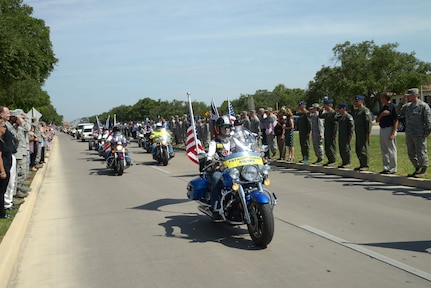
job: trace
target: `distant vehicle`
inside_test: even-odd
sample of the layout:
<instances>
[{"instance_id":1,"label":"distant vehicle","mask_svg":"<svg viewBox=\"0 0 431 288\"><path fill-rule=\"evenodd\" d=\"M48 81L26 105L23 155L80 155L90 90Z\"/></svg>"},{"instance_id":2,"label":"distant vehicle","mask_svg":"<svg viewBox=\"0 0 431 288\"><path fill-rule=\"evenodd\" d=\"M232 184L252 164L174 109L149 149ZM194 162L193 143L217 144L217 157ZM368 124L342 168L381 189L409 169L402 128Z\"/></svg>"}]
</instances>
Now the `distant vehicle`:
<instances>
[{"instance_id":1,"label":"distant vehicle","mask_svg":"<svg viewBox=\"0 0 431 288\"><path fill-rule=\"evenodd\" d=\"M397 130L397 132L405 132L405 116L401 115L400 114L399 118Z\"/></svg>"},{"instance_id":2,"label":"distant vehicle","mask_svg":"<svg viewBox=\"0 0 431 288\"><path fill-rule=\"evenodd\" d=\"M86 141L94 140L93 129L94 124L90 124L92 125L85 125L81 133L81 137L80 137L83 142Z\"/></svg>"},{"instance_id":3,"label":"distant vehicle","mask_svg":"<svg viewBox=\"0 0 431 288\"><path fill-rule=\"evenodd\" d=\"M76 131L75 135L77 139L81 139L81 136L84 126L89 126L93 127L94 124L92 123L81 123L77 125Z\"/></svg>"}]
</instances>

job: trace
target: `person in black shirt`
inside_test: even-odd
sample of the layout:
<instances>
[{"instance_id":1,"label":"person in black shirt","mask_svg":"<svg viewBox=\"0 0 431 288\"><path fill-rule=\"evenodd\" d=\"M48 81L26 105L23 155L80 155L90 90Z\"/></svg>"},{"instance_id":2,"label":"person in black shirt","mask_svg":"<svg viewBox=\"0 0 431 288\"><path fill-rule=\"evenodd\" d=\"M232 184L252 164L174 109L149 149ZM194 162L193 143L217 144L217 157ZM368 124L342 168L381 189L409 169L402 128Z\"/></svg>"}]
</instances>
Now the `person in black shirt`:
<instances>
[{"instance_id":1,"label":"person in black shirt","mask_svg":"<svg viewBox=\"0 0 431 288\"><path fill-rule=\"evenodd\" d=\"M383 169L380 173L383 174L393 174L397 172L397 154L396 139L396 135L398 124L398 116L395 105L391 101L391 97L388 92L383 92L380 96L380 100L382 105L381 109L376 119L376 122L379 122L380 130L380 146L382 155Z\"/></svg>"},{"instance_id":2,"label":"person in black shirt","mask_svg":"<svg viewBox=\"0 0 431 288\"><path fill-rule=\"evenodd\" d=\"M9 182L10 176L10 172L12 165L12 155L17 152L13 140L13 136L11 132L7 129L5 120L9 118L10 112L8 108L0 105L0 152L1 156L0 167L0 207L0 218L7 218L8 215L5 213L4 204L4 195L6 192Z\"/></svg>"}]
</instances>

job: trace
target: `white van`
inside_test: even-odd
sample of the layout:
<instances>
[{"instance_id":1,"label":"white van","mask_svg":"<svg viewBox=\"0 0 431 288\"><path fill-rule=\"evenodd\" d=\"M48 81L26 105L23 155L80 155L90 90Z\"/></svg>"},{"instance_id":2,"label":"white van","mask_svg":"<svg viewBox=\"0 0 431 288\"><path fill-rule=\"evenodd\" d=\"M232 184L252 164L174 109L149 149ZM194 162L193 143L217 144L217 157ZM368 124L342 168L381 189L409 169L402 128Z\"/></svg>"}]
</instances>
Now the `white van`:
<instances>
[{"instance_id":1,"label":"white van","mask_svg":"<svg viewBox=\"0 0 431 288\"><path fill-rule=\"evenodd\" d=\"M84 141L89 141L94 140L93 130L94 126L94 124L90 124L92 125L84 125L83 129L81 133L81 140Z\"/></svg>"},{"instance_id":2,"label":"white van","mask_svg":"<svg viewBox=\"0 0 431 288\"><path fill-rule=\"evenodd\" d=\"M77 139L81 139L81 137L83 130L84 126L91 126L91 128L95 125L92 123L79 123L76 129L76 137ZM85 141L84 139L83 141Z\"/></svg>"}]
</instances>

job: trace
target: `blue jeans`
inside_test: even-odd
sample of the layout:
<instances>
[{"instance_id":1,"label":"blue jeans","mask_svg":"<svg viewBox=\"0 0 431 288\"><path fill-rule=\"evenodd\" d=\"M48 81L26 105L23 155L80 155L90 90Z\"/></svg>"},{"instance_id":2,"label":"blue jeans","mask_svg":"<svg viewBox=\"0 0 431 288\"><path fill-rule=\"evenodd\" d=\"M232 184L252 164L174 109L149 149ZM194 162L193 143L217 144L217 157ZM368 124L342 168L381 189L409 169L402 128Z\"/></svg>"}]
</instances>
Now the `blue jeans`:
<instances>
[{"instance_id":1,"label":"blue jeans","mask_svg":"<svg viewBox=\"0 0 431 288\"><path fill-rule=\"evenodd\" d=\"M211 179L211 195L210 202L211 206L214 210L221 206L218 203L218 207L215 207L216 202L220 202L221 190L223 188L223 184L222 179L223 173L219 171L215 171L211 176L210 181Z\"/></svg>"}]
</instances>

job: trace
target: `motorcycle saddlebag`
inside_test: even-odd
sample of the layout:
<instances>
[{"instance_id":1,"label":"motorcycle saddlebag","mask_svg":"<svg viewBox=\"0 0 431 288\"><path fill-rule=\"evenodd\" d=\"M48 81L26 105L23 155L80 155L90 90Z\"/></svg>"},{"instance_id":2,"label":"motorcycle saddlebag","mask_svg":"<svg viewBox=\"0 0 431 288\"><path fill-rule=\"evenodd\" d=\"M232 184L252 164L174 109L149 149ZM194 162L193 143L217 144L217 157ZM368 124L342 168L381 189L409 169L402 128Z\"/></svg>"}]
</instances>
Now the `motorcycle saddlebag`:
<instances>
[{"instance_id":1,"label":"motorcycle saddlebag","mask_svg":"<svg viewBox=\"0 0 431 288\"><path fill-rule=\"evenodd\" d=\"M208 186L208 179L200 177L190 181L187 186L187 197L191 200L198 200L202 198L205 198L207 192Z\"/></svg>"}]
</instances>

